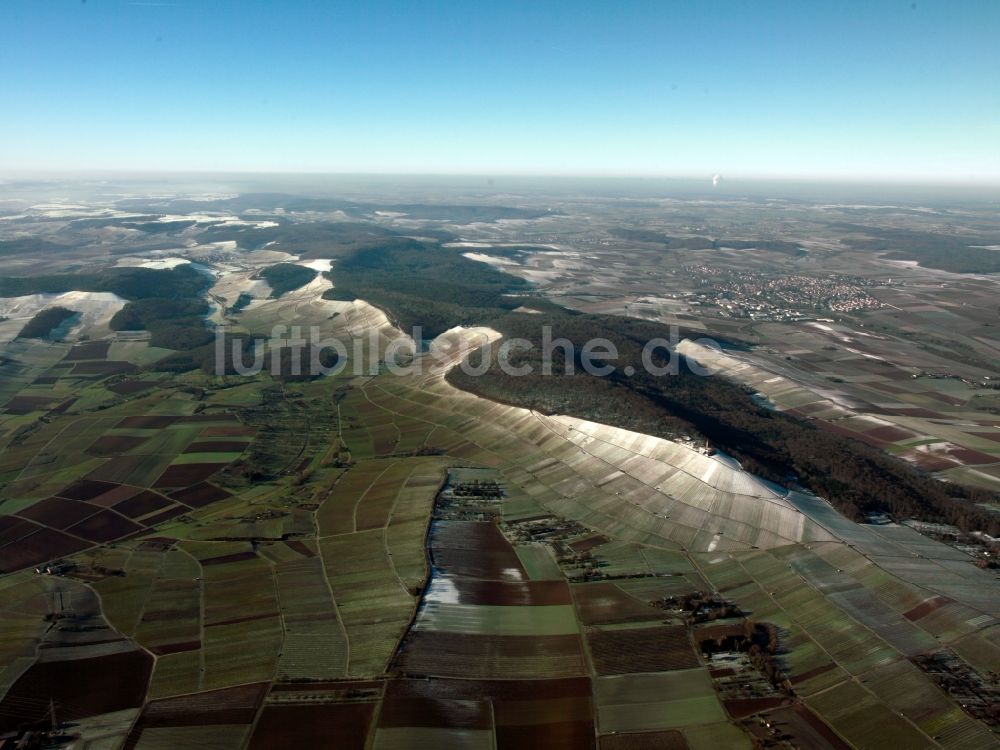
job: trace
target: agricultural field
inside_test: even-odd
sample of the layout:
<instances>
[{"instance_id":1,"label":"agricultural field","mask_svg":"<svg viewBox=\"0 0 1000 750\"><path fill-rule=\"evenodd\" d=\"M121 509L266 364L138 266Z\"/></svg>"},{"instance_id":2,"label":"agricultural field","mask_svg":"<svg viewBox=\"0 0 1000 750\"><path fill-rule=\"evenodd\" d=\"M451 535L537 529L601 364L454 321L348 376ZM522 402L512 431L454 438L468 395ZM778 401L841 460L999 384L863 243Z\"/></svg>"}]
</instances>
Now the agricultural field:
<instances>
[{"instance_id":1,"label":"agricultural field","mask_svg":"<svg viewBox=\"0 0 1000 750\"><path fill-rule=\"evenodd\" d=\"M914 353L903 311L958 328L957 343L972 346L975 313L946 304L956 292L932 285L938 271L912 270L906 284L859 285L865 305L828 322L727 318L705 285L688 297L670 296L695 277L719 281L700 266L752 265L739 248L610 227L582 231L569 198L556 211L416 206L401 199L391 211L363 202L307 203L248 195L184 205L171 198L134 199L100 217L61 217L27 207L25 224L59 222L82 243L68 255L83 267L159 271L189 265L201 274L195 328L120 329L114 317L137 301L102 291L59 293L85 310L60 341L24 340L15 332L51 302L48 292L1 298L0 383L0 735L61 726L87 748L354 748L372 750L420 747L714 750L718 748L928 748L964 750L999 747L996 675L1000 670L1000 596L982 539L937 520L874 517L861 524L794 482L768 481L697 436L655 435L555 409L526 408L464 391L445 376L483 346L504 342L489 315L540 316L553 305L684 325L677 349L751 388L759 404L866 443L938 477L989 486L1000 462L996 397L983 362L970 360L945 377L937 339L903 371L897 363ZM212 367L212 345L184 340L205 318L241 343L306 326L346 344L340 370L316 379L269 366L251 376ZM407 264L407 281L378 269L377 284L362 284L365 260L385 254ZM768 244L776 268L793 270L806 261L777 239ZM405 328L422 305L437 336L418 343ZM724 333L743 342L718 350L693 341L697 331ZM836 260L838 285L848 260L819 240L802 252ZM25 273L58 274L59 264L18 265ZM677 253L677 272L662 273L662 252ZM959 288L977 300L981 282L966 278ZM399 368L386 361L396 347L407 351ZM378 294L375 302L351 298L353 288ZM498 267L525 280L507 287Z\"/></svg>"},{"instance_id":2,"label":"agricultural field","mask_svg":"<svg viewBox=\"0 0 1000 750\"><path fill-rule=\"evenodd\" d=\"M472 747L513 746L531 737L571 746L749 746L769 716L788 724L790 736L837 750L906 735L918 747L985 747L994 740L985 724L960 710L914 657L948 646L975 671L996 665L972 640L997 620L977 615L976 568L955 569L951 549L903 527L841 530L819 504L783 495L725 462L668 442L578 420L526 412L455 392L440 376L448 359L431 349L437 371L344 383L337 401L307 383L296 398L311 407L252 399L247 384L237 396L209 388L199 403L187 391L141 392L93 417L66 413L27 436L31 457L13 484L45 497L17 497L3 529L10 558L41 532L46 555L19 568L59 557L74 567L53 580L99 593L103 615L134 653L149 655L144 697L108 707L140 713L127 734L142 745L185 741L260 747L291 731L312 742L326 721L344 725L345 742L391 748L428 740ZM779 634L774 687L750 661L738 667L759 693L749 696L731 688L733 667L703 653L705 639L742 631L744 622L765 622ZM41 628L29 615L11 617L6 685L13 699L34 686L30 644ZM46 445L67 429L79 440L86 473L59 485L42 470ZM707 590L729 603L724 625L699 624L700 606L682 603ZM935 584L925 568L901 567L899 555L918 549L925 563L942 566ZM874 712L882 718L864 723L830 696L846 691L852 711ZM450 357L461 357L473 335L454 331ZM38 577L25 571L11 585L29 594ZM247 481L247 464L274 477L265 483ZM913 581L918 577L941 591L930 595Z\"/></svg>"},{"instance_id":3,"label":"agricultural field","mask_svg":"<svg viewBox=\"0 0 1000 750\"><path fill-rule=\"evenodd\" d=\"M443 479L443 469L435 462L408 461L373 461L369 472L348 471L325 498L319 510L319 547L332 595L345 630L349 654L347 673L352 676L376 676L384 671L415 610L417 597L427 575L423 543L430 509L439 484ZM369 468L359 462L358 469Z\"/></svg>"},{"instance_id":4,"label":"agricultural field","mask_svg":"<svg viewBox=\"0 0 1000 750\"><path fill-rule=\"evenodd\" d=\"M484 472L487 484L452 471L431 523L427 549L434 571L423 593L417 614L401 647L399 669L408 674L424 674L438 677L495 679L566 678L585 676L582 642L567 583L563 581L531 581L513 546L493 520L473 520L499 505L503 495L495 472Z\"/></svg>"},{"instance_id":5,"label":"agricultural field","mask_svg":"<svg viewBox=\"0 0 1000 750\"><path fill-rule=\"evenodd\" d=\"M1000 487L1000 435L995 409L1000 401L995 392L967 382L970 378L931 376L942 363L932 358L903 368L893 362L913 362L906 351L887 346L885 336L859 336L848 327L817 323L799 336L781 334L790 355L782 365L761 366L739 354L717 352L686 341L679 350L755 390L779 411L829 424L827 428L886 451L940 476L989 488ZM801 372L836 380L848 395L833 401L821 385L810 385ZM844 355L825 361L830 349L847 349ZM775 336L778 332L761 328L765 335Z\"/></svg>"}]
</instances>

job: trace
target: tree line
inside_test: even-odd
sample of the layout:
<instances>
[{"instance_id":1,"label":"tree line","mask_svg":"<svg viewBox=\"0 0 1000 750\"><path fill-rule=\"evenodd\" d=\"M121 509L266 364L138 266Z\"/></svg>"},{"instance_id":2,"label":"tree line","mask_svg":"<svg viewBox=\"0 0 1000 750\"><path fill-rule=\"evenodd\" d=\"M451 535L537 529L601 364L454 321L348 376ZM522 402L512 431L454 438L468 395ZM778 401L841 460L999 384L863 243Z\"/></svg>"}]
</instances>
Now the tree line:
<instances>
[{"instance_id":1,"label":"tree line","mask_svg":"<svg viewBox=\"0 0 1000 750\"><path fill-rule=\"evenodd\" d=\"M457 387L503 402L549 413L562 413L669 438L685 435L705 440L738 459L746 470L790 488L802 487L825 498L847 517L862 521L867 514L885 512L897 518L912 518L955 525L965 531L977 530L1000 535L1000 516L976 505L1000 499L989 491L941 482L909 464L865 443L825 431L806 420L767 409L754 402L751 390L722 377L697 375L685 358L664 348L654 353L653 362L666 367L670 356L678 357L677 374L658 376L647 372L642 363L642 350L648 340L668 337L662 327L654 323L602 316L548 312L542 315L503 315L488 322L509 338L524 338L535 345L531 351L514 351L508 360L512 366L531 364L535 374L520 377L509 375L495 365L482 375L470 375L455 367L447 377ZM584 341L605 337L619 350L613 371L604 378L585 373L579 353ZM554 357L551 376L542 375L542 325L552 326L552 338L565 338L575 343L574 368L568 368L561 355Z\"/></svg>"}]
</instances>

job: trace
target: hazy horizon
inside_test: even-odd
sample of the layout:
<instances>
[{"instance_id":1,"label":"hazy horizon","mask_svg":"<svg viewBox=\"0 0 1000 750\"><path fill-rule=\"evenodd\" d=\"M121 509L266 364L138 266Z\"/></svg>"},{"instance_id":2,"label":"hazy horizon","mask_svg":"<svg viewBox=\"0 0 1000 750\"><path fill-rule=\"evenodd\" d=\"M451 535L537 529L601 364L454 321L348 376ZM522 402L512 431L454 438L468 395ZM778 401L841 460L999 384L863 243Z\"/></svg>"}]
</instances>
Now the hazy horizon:
<instances>
[{"instance_id":1,"label":"hazy horizon","mask_svg":"<svg viewBox=\"0 0 1000 750\"><path fill-rule=\"evenodd\" d=\"M464 174L201 172L134 171L42 172L5 175L0 168L0 202L59 200L98 200L141 195L168 197L199 194L209 196L267 193L380 201L389 196L417 203L477 203L499 205L542 204L550 200L597 199L659 201L777 201L854 204L928 206L944 207L965 203L992 205L1000 201L1000 184L986 183L758 178L728 178L722 175L715 185L711 177Z\"/></svg>"}]
</instances>

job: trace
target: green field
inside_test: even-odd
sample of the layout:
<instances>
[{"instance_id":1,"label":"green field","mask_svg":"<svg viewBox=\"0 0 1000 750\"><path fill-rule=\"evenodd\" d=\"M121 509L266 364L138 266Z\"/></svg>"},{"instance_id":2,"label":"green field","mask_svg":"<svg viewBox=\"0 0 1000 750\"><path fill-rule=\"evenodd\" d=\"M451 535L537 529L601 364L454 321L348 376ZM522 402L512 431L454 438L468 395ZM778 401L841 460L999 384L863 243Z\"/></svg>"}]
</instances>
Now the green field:
<instances>
[{"instance_id":1,"label":"green field","mask_svg":"<svg viewBox=\"0 0 1000 750\"><path fill-rule=\"evenodd\" d=\"M602 732L628 732L675 728L717 723L725 720L726 715L717 698L706 670L686 670L657 674L630 675L598 678L595 682L595 701L597 705L598 725Z\"/></svg>"}]
</instances>

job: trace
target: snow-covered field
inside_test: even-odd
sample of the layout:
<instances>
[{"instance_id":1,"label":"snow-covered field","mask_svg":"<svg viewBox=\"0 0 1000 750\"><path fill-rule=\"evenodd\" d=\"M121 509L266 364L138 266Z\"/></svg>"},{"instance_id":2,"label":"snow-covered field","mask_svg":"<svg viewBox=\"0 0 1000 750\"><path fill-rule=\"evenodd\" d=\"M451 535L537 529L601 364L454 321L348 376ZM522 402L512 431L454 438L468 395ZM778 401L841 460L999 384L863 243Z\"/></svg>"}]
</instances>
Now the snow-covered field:
<instances>
[{"instance_id":1,"label":"snow-covered field","mask_svg":"<svg viewBox=\"0 0 1000 750\"><path fill-rule=\"evenodd\" d=\"M59 306L81 313L81 317L77 325L73 327L68 338L78 338L83 334L95 339L110 333L108 325L111 318L126 304L126 300L112 293L106 292L93 292L72 291L60 294L38 294L7 298L0 298L0 316L8 319L0 323L0 343L6 343L15 338L26 323L39 312L47 308Z\"/></svg>"},{"instance_id":2,"label":"snow-covered field","mask_svg":"<svg viewBox=\"0 0 1000 750\"><path fill-rule=\"evenodd\" d=\"M168 270L191 262L190 259L176 256L170 256L161 258L147 259L132 257L121 258L116 265L119 267L137 267L161 270Z\"/></svg>"},{"instance_id":3,"label":"snow-covered field","mask_svg":"<svg viewBox=\"0 0 1000 750\"><path fill-rule=\"evenodd\" d=\"M512 260L505 258L492 256L482 253L476 253L469 252L461 254L466 258L476 261L485 263L496 266L518 266L519 264Z\"/></svg>"},{"instance_id":4,"label":"snow-covered field","mask_svg":"<svg viewBox=\"0 0 1000 750\"><path fill-rule=\"evenodd\" d=\"M331 259L311 259L313 260L302 261L298 261L299 265L312 269L321 273L330 271L334 261Z\"/></svg>"}]
</instances>

